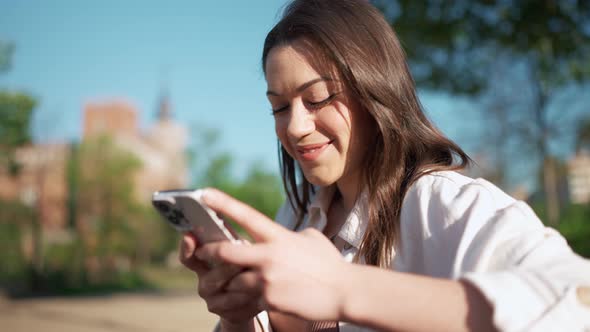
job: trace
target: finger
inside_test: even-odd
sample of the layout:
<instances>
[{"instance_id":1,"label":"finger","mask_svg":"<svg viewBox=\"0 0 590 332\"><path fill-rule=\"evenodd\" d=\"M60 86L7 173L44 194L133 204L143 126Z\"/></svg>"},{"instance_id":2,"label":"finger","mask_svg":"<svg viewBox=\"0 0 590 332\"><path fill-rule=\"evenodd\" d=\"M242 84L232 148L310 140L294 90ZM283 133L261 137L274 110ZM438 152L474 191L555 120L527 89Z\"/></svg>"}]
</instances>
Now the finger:
<instances>
[{"instance_id":1,"label":"finger","mask_svg":"<svg viewBox=\"0 0 590 332\"><path fill-rule=\"evenodd\" d=\"M264 298L262 295L261 297L259 297L258 301L256 306L261 310L263 310L268 311L273 309Z\"/></svg>"},{"instance_id":2,"label":"finger","mask_svg":"<svg viewBox=\"0 0 590 332\"><path fill-rule=\"evenodd\" d=\"M245 305L247 309L243 310L237 310L220 312L218 315L223 318L224 322L228 322L231 324L236 324L241 327L245 321L249 321L254 318L254 317L263 310L258 309L255 301L252 302Z\"/></svg>"},{"instance_id":3,"label":"finger","mask_svg":"<svg viewBox=\"0 0 590 332\"><path fill-rule=\"evenodd\" d=\"M263 289L263 282L261 277L259 273L255 271L245 271L232 278L225 287L225 290L229 292L239 292L253 294L260 294Z\"/></svg>"},{"instance_id":4,"label":"finger","mask_svg":"<svg viewBox=\"0 0 590 332\"><path fill-rule=\"evenodd\" d=\"M251 245L231 243L227 241L217 241L219 242L210 243L200 248L195 251L195 256L202 261L213 261L222 262L226 264L235 265L243 267L252 267L256 268L262 266L269 258L269 253L266 247L262 244L255 244Z\"/></svg>"},{"instance_id":5,"label":"finger","mask_svg":"<svg viewBox=\"0 0 590 332\"><path fill-rule=\"evenodd\" d=\"M184 233L180 243L179 256L181 263L198 274L200 276L204 274L209 270L208 266L205 262L198 259L194 254L196 247L196 241L193 235L189 233Z\"/></svg>"},{"instance_id":6,"label":"finger","mask_svg":"<svg viewBox=\"0 0 590 332\"><path fill-rule=\"evenodd\" d=\"M251 294L236 292L226 292L213 297L208 298L206 302L207 302L208 309L210 312L217 313L234 311L238 310L243 311L247 311L246 305L251 305L253 310L257 310L257 303L258 299Z\"/></svg>"},{"instance_id":7,"label":"finger","mask_svg":"<svg viewBox=\"0 0 590 332\"><path fill-rule=\"evenodd\" d=\"M318 230L312 227L308 227L298 232L300 234L308 237L321 238L327 238L325 234L324 234Z\"/></svg>"},{"instance_id":8,"label":"finger","mask_svg":"<svg viewBox=\"0 0 590 332\"><path fill-rule=\"evenodd\" d=\"M242 202L216 189L208 188L203 190L201 198L205 204L215 211L224 215L230 218L245 229L252 237L256 242L265 241L275 238L287 230L271 220L262 213Z\"/></svg>"},{"instance_id":9,"label":"finger","mask_svg":"<svg viewBox=\"0 0 590 332\"><path fill-rule=\"evenodd\" d=\"M207 297L211 295L219 292L223 290L230 280L235 276L240 273L242 269L240 267L233 265L222 264L215 267L201 277L200 277L198 289L199 293L202 297Z\"/></svg>"}]
</instances>

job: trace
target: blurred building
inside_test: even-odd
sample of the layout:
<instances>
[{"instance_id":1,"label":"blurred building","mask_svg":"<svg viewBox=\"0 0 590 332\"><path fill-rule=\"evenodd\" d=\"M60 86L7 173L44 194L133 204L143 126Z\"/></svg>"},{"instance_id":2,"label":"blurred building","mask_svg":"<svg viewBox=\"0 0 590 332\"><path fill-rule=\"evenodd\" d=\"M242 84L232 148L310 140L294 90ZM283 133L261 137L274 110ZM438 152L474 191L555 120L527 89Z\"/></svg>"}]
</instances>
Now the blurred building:
<instances>
[{"instance_id":1,"label":"blurred building","mask_svg":"<svg viewBox=\"0 0 590 332\"><path fill-rule=\"evenodd\" d=\"M88 103L84 109L84 128L83 139L86 140L99 135L108 135L113 138L117 145L140 159L142 167L135 180L137 198L142 202L148 203L153 192L157 190L176 188L185 188L188 184L188 168L186 156L186 150L188 142L188 132L186 128L172 119L170 103L166 94L162 94L157 110L156 121L151 127L142 132L139 128L137 110L126 101L112 101L100 103Z\"/></svg>"},{"instance_id":2,"label":"blurred building","mask_svg":"<svg viewBox=\"0 0 590 332\"><path fill-rule=\"evenodd\" d=\"M182 188L188 185L188 167L185 155L188 138L188 133L186 128L172 119L170 103L167 95L162 94L156 113L156 120L147 130L141 131L139 123L138 110L128 102L120 100L88 103L83 108L83 141L99 135L110 135L117 145L137 157L143 164L135 179L136 197L143 203L148 205L153 191L170 188ZM62 143L43 143L19 148L16 152L16 160L21 167L17 176L11 176L6 169L0 169L0 199L11 201L19 201L35 209L45 227L59 229L64 227L68 219L68 211L67 206L70 194L68 186L67 173L68 161L74 147L70 144Z\"/></svg>"},{"instance_id":3,"label":"blurred building","mask_svg":"<svg viewBox=\"0 0 590 332\"><path fill-rule=\"evenodd\" d=\"M20 166L20 170L16 176L10 176L4 169L0 174L0 199L17 200L37 210L44 225L53 228L58 228L63 226L67 220L66 211L67 192L66 167L70 149L68 144L51 143L53 144L46 144L31 145L19 148L16 152L15 159Z\"/></svg>"},{"instance_id":4,"label":"blurred building","mask_svg":"<svg viewBox=\"0 0 590 332\"><path fill-rule=\"evenodd\" d=\"M568 181L570 193L570 199L572 203L585 204L590 202L590 152L586 150L580 150L568 162Z\"/></svg>"},{"instance_id":5,"label":"blurred building","mask_svg":"<svg viewBox=\"0 0 590 332\"><path fill-rule=\"evenodd\" d=\"M137 112L133 106L124 101L110 101L99 103L87 103L84 108L83 133L83 138L86 139L90 137L102 134L106 134L116 136L131 136L135 137L139 135Z\"/></svg>"}]
</instances>

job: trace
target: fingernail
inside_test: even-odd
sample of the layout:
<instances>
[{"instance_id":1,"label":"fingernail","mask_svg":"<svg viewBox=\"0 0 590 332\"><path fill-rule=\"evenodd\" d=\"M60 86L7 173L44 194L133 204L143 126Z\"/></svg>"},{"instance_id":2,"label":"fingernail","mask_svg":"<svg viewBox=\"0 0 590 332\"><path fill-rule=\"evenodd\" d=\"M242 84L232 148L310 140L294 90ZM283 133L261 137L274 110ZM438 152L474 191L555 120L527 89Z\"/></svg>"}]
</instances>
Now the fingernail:
<instances>
[{"instance_id":1,"label":"fingernail","mask_svg":"<svg viewBox=\"0 0 590 332\"><path fill-rule=\"evenodd\" d=\"M189 251L190 244L189 240L186 235L184 235L182 240L181 249L182 253L183 251L183 256L186 258L190 258L191 253Z\"/></svg>"},{"instance_id":2,"label":"fingernail","mask_svg":"<svg viewBox=\"0 0 590 332\"><path fill-rule=\"evenodd\" d=\"M206 201L207 198L208 188L202 188L201 190L201 194L200 198L201 200Z\"/></svg>"}]
</instances>

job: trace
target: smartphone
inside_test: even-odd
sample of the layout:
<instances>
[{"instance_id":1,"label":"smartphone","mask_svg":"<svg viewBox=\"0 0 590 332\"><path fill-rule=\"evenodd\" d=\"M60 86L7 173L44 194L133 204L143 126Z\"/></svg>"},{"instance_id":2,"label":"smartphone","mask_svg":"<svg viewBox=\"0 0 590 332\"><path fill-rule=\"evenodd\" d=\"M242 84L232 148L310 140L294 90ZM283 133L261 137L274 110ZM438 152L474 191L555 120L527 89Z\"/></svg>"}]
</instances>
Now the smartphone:
<instances>
[{"instance_id":1,"label":"smartphone","mask_svg":"<svg viewBox=\"0 0 590 332\"><path fill-rule=\"evenodd\" d=\"M180 232L190 232L194 234L200 246L201 245L216 241L225 241L240 242L239 238L232 228L221 219L217 215L214 211L205 205L201 200L202 190L179 189L181 190L167 190L154 192L152 198L152 204L166 222Z\"/></svg>"}]
</instances>

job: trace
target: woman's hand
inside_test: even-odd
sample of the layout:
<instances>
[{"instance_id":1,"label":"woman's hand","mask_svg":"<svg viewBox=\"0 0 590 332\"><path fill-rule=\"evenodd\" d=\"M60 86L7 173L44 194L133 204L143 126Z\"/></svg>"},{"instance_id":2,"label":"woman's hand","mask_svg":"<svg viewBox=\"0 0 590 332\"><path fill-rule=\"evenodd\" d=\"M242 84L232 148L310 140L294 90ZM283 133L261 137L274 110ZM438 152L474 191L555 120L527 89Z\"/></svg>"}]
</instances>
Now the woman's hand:
<instances>
[{"instance_id":1,"label":"woman's hand","mask_svg":"<svg viewBox=\"0 0 590 332\"><path fill-rule=\"evenodd\" d=\"M260 294L255 292L226 291L226 287L231 280L242 273L242 268L235 265L221 263L210 266L210 260L206 261L201 260L195 257L194 254L197 244L196 240L192 234L188 233L183 236L180 249L180 260L187 267L197 273L199 282L198 285L198 294L206 301L209 311L220 316L222 325L230 325L236 327L241 325L245 328L253 324L253 317L262 310L258 308Z\"/></svg>"},{"instance_id":2,"label":"woman's hand","mask_svg":"<svg viewBox=\"0 0 590 332\"><path fill-rule=\"evenodd\" d=\"M317 230L307 229L298 233L287 230L252 208L215 189L206 189L201 199L213 210L232 219L242 226L255 240L255 245L237 245L226 242L219 242L208 244L196 250L195 255L202 261L220 261L233 266L238 266L249 269L232 278L225 287L229 291L238 293L259 294L259 309L272 310L294 315L311 320L337 320L341 317L343 306L343 299L347 285L343 282L348 264L342 259L341 255L328 239Z\"/></svg>"}]
</instances>

